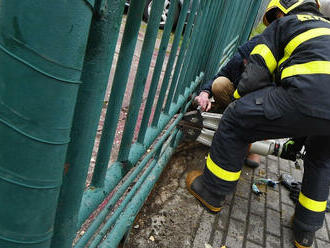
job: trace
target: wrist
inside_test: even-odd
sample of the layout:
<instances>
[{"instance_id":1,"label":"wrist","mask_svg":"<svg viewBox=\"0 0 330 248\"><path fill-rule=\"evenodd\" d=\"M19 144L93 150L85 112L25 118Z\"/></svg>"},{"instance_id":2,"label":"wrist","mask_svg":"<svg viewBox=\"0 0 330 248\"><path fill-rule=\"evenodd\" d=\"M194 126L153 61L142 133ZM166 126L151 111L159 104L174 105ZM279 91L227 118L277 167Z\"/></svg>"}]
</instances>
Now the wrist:
<instances>
[{"instance_id":1,"label":"wrist","mask_svg":"<svg viewBox=\"0 0 330 248\"><path fill-rule=\"evenodd\" d=\"M200 94L200 96L209 98L209 94L210 95L208 91L201 91Z\"/></svg>"}]
</instances>

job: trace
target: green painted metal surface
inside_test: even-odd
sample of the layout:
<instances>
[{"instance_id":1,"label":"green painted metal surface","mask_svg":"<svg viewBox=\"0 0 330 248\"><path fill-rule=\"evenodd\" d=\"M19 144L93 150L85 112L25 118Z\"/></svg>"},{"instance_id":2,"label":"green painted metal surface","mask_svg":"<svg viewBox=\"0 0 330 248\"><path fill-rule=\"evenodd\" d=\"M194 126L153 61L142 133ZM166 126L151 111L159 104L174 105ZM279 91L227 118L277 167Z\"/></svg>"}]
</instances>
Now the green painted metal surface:
<instances>
[{"instance_id":1,"label":"green painted metal surface","mask_svg":"<svg viewBox=\"0 0 330 248\"><path fill-rule=\"evenodd\" d=\"M180 50L179 56L178 56L171 84L172 87L171 87L167 97L167 102L170 102L170 100L175 99L172 101L177 102L177 99L178 95L174 95L173 93L173 89L177 88L177 89L177 91L181 91L178 88L182 89L181 88L183 82L179 81L179 75L184 72L182 72L182 68L184 59L188 52L189 47L192 48L193 44L191 40L191 32L196 16L195 14L199 5L200 1L198 0L194 0L190 9L190 13L189 17L185 30ZM165 110L166 112L166 108L165 106Z\"/></svg>"},{"instance_id":2,"label":"green painted metal surface","mask_svg":"<svg viewBox=\"0 0 330 248\"><path fill-rule=\"evenodd\" d=\"M251 17L247 16L245 24L243 31L243 33L241 36L241 41L244 41L248 39L251 33L252 29L253 26L257 16L259 8L260 8L262 1L263 0L255 0L251 2L249 12Z\"/></svg>"},{"instance_id":3,"label":"green painted metal surface","mask_svg":"<svg viewBox=\"0 0 330 248\"><path fill-rule=\"evenodd\" d=\"M60 0L54 1L13 0L9 1L0 1L0 139L0 197L1 201L0 214L0 247L21 248L45 248L50 247L51 238L53 234L55 213L65 161L65 154L70 138L71 125L80 79L93 6L93 2Z\"/></svg>"},{"instance_id":4,"label":"green painted metal surface","mask_svg":"<svg viewBox=\"0 0 330 248\"><path fill-rule=\"evenodd\" d=\"M101 248L114 248L118 246L122 239L123 234L125 234L133 223L136 215L143 205L144 201L150 193L154 185L157 181L170 158L173 153L174 153L176 146L172 147L169 147L160 158L153 160L150 166L150 172L147 178L143 182L139 190L139 194L136 194L125 210L121 215L113 230L107 237L99 246ZM173 136L174 142L179 141L181 137L180 132L177 136L177 132L174 132Z\"/></svg>"},{"instance_id":5,"label":"green painted metal surface","mask_svg":"<svg viewBox=\"0 0 330 248\"><path fill-rule=\"evenodd\" d=\"M146 103L146 107L144 111L143 118L141 123L141 127L138 136L138 140L137 138L138 143L142 144L145 138L146 131L148 127L148 123L152 109L153 104L155 99L154 98L157 88L160 77L161 72L165 57L167 47L169 42L171 31L173 27L174 19L174 14L177 10L178 6L178 0L173 0L174 5L172 3L170 7L167 21L165 25L164 30L159 48L159 51L156 62L149 91L148 96Z\"/></svg>"},{"instance_id":6,"label":"green painted metal surface","mask_svg":"<svg viewBox=\"0 0 330 248\"><path fill-rule=\"evenodd\" d=\"M56 219L52 247L57 248L72 247L72 241L78 228L78 215L91 157L100 115L104 102L105 91L108 83L108 77L113 59L124 8L125 0L97 0L95 6L96 14L93 16L82 75L82 83L78 92L77 105L75 110L71 136L72 141L69 145L66 157L66 161L67 169L64 174L62 187L56 215ZM111 8L105 8L105 6L111 6Z\"/></svg>"},{"instance_id":7,"label":"green painted metal surface","mask_svg":"<svg viewBox=\"0 0 330 248\"><path fill-rule=\"evenodd\" d=\"M96 187L103 187L110 156L112 146L120 113L120 112L130 68L132 61L135 47L138 36L139 29L146 0L132 0L130 9L127 16L127 21L124 32L116 71L114 77L108 105L108 107L98 153L94 170L91 186ZM123 168L124 172L125 175L125 168Z\"/></svg>"},{"instance_id":8,"label":"green painted metal surface","mask_svg":"<svg viewBox=\"0 0 330 248\"><path fill-rule=\"evenodd\" d=\"M172 71L176 57L177 50L181 39L181 35L184 27L184 23L186 19L186 17L190 2L188 1L184 1L184 3L182 7L181 12L176 29L174 38L170 55L167 63L166 70L162 83L161 88L156 107L154 117L153 115L152 125L153 127L157 127L162 108L164 100L166 96L166 92L168 87Z\"/></svg>"},{"instance_id":9,"label":"green painted metal surface","mask_svg":"<svg viewBox=\"0 0 330 248\"><path fill-rule=\"evenodd\" d=\"M115 222L130 201L132 199L151 172L155 165L158 160L153 160L151 165L146 165L155 155L161 149L165 149L164 144L167 140L170 135L172 135L172 131L176 128L177 123L182 119L183 115L182 113L175 121L166 131L165 133L157 143L154 147L152 151L145 157L129 177L125 181L108 203L106 207L102 211L93 222L92 224L85 234L79 241L75 247L84 247L89 239L90 239L95 232L97 228L101 225L105 218L113 208L116 203L125 192L129 186L137 177L141 171L147 167L143 174L130 190L129 194L125 198L124 200L112 215L106 222L102 228L89 246L91 248L96 247L102 240L104 235L107 231Z\"/></svg>"},{"instance_id":10,"label":"green painted metal surface","mask_svg":"<svg viewBox=\"0 0 330 248\"><path fill-rule=\"evenodd\" d=\"M132 91L132 95L128 111L130 113L127 117L123 133L122 140L117 160L120 161L128 161L129 154L137 120L142 101L143 95L153 53L156 39L158 32L158 28L162 13L163 14L164 0L161 0L153 2L151 12L150 19L148 20L148 24L145 35L142 49L141 54L139 59L139 63L134 83L134 87Z\"/></svg>"},{"instance_id":11,"label":"green painted metal surface","mask_svg":"<svg viewBox=\"0 0 330 248\"><path fill-rule=\"evenodd\" d=\"M158 28L164 0L157 1L153 4L147 27L142 21L146 0L131 0L128 13L124 14L125 0L36 1L30 0L0 0L0 148L0 199L5 199L6 208L0 209L0 247L69 248L76 233L86 219L99 207L100 212L74 247L117 247L130 228L138 212L181 138L176 125L191 103L191 97L201 83L209 80L230 57L238 46L248 38L253 22L261 1L257 0L240 1L236 0L187 0L178 8L179 0L172 0L167 21L163 31ZM91 185L84 191L100 115L106 99L108 104ZM127 116L125 125L121 124L121 131L117 129L122 111L126 107ZM117 151L112 148L117 133L123 131ZM109 167L110 154L118 151L118 156ZM111 67L110 82L111 86L108 100L106 92ZM130 100L129 105L124 106L126 90ZM134 77L130 76L130 70L136 70ZM113 207L123 195L119 206ZM139 62L134 62L134 56L139 56ZM120 31L122 23L126 23L124 30ZM179 20L174 20L179 11ZM101 223L106 224L99 230Z\"/></svg>"}]
</instances>

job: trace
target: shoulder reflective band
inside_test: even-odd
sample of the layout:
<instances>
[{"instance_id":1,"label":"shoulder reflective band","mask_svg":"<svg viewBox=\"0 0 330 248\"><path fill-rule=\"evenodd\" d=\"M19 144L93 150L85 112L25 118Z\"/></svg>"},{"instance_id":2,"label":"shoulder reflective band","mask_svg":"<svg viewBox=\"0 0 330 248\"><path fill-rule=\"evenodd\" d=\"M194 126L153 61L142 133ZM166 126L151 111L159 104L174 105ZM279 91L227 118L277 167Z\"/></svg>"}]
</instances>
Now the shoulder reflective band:
<instances>
[{"instance_id":1,"label":"shoulder reflective band","mask_svg":"<svg viewBox=\"0 0 330 248\"><path fill-rule=\"evenodd\" d=\"M240 177L241 171L237 172L232 172L225 170L221 168L213 162L210 156L209 154L206 162L207 166L208 169L217 177L225 181L237 181Z\"/></svg>"},{"instance_id":2,"label":"shoulder reflective band","mask_svg":"<svg viewBox=\"0 0 330 248\"><path fill-rule=\"evenodd\" d=\"M328 23L330 23L330 21L326 19L319 16L303 15L297 15L297 19L300 21L304 22L305 21L312 21L310 20L316 21L320 21Z\"/></svg>"},{"instance_id":3,"label":"shoulder reflective band","mask_svg":"<svg viewBox=\"0 0 330 248\"><path fill-rule=\"evenodd\" d=\"M279 66L290 57L296 48L303 43L311 39L322 36L329 35L330 35L330 29L328 28L316 28L307 31L301 34L300 34L291 40L287 45L284 50L284 56L280 61L278 65Z\"/></svg>"},{"instance_id":4,"label":"shoulder reflective band","mask_svg":"<svg viewBox=\"0 0 330 248\"><path fill-rule=\"evenodd\" d=\"M330 61L313 61L306 63L302 64L298 64L290 66L284 69L281 75L281 79L283 79L289 77L298 75L315 74L330 74Z\"/></svg>"},{"instance_id":5,"label":"shoulder reflective band","mask_svg":"<svg viewBox=\"0 0 330 248\"><path fill-rule=\"evenodd\" d=\"M302 206L311 211L316 212L322 212L326 210L327 201L316 201L309 198L304 195L300 192L299 197L299 202Z\"/></svg>"},{"instance_id":6,"label":"shoulder reflective band","mask_svg":"<svg viewBox=\"0 0 330 248\"><path fill-rule=\"evenodd\" d=\"M272 74L276 68L277 66L277 62L273 54L267 45L263 44L258 44L253 50L250 55L252 55L256 54L261 56L264 60L270 73Z\"/></svg>"},{"instance_id":7,"label":"shoulder reflective band","mask_svg":"<svg viewBox=\"0 0 330 248\"><path fill-rule=\"evenodd\" d=\"M236 89L233 95L235 99L239 99L241 97L238 92L237 89Z\"/></svg>"}]
</instances>

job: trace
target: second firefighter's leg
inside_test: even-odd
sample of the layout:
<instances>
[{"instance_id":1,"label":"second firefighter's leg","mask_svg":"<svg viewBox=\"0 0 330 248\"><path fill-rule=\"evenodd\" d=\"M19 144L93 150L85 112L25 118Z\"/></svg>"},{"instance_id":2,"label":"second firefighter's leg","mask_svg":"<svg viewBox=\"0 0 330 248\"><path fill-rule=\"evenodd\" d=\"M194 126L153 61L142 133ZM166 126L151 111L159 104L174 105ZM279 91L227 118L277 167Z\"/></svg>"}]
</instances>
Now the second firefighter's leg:
<instances>
[{"instance_id":1,"label":"second firefighter's leg","mask_svg":"<svg viewBox=\"0 0 330 248\"><path fill-rule=\"evenodd\" d=\"M226 194L231 193L239 180L244 159L247 153L249 143L243 137L245 129L237 124L234 108L235 103L232 103L226 110L222 118L218 128L213 138L210 154L208 156L204 173L201 171L194 171L188 174L186 181L188 190L209 210L213 212L220 212Z\"/></svg>"},{"instance_id":2,"label":"second firefighter's leg","mask_svg":"<svg viewBox=\"0 0 330 248\"><path fill-rule=\"evenodd\" d=\"M226 195L231 193L234 189L240 177L242 167L248 151L249 142L245 138L246 129L238 124L235 108L235 102L226 110L226 112L222 119L218 129L214 136L210 152L207 159L204 171L204 180L207 181L207 189L212 192L218 192L221 188L221 194Z\"/></svg>"},{"instance_id":3,"label":"second firefighter's leg","mask_svg":"<svg viewBox=\"0 0 330 248\"><path fill-rule=\"evenodd\" d=\"M327 201L329 192L330 172L330 155L329 151L330 147L330 136L312 136L307 139L306 144L306 155L304 161L304 173L301 192L300 193L298 202L296 208L293 227L297 247L309 247L312 245L315 231L321 228L323 224Z\"/></svg>"}]
</instances>

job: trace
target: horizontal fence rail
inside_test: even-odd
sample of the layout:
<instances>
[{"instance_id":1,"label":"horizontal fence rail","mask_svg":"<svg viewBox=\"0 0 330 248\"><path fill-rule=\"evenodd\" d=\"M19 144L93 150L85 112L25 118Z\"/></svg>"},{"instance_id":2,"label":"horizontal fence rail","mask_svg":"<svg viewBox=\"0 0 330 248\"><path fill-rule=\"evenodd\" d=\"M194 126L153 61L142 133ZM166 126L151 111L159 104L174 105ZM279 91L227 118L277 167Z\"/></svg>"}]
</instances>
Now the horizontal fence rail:
<instances>
[{"instance_id":1,"label":"horizontal fence rail","mask_svg":"<svg viewBox=\"0 0 330 248\"><path fill-rule=\"evenodd\" d=\"M17 132L18 127L8 124L16 124L11 112L5 117L0 116L0 134L10 139L22 139L20 149L30 152L24 145L45 153L52 152L52 156L41 156L37 161L44 170L44 178L53 180L52 186L41 185L42 181L33 182L35 195L31 196L30 188L16 183L12 184L2 171L14 169L25 162L0 156L0 188L18 187L17 191L28 204L45 199L45 192L51 192L43 206L49 208L47 221L36 227L40 220L26 228L40 233L31 232L31 237L20 237L19 233L7 234L19 226L19 221L0 225L0 247L58 248L117 247L123 243L137 215L182 138L177 125L191 104L198 91L198 86L213 77L230 58L238 46L247 40L262 0L171 0L165 26L159 27L165 0L152 0L150 15L146 16L147 0L80 0L75 4L60 0L45 7L30 0L20 0L30 4L37 17L41 12L45 20L55 22L42 34L52 36L51 29L62 33L53 39L63 39L54 51L42 47L41 51L52 51L48 56L56 61L58 54L62 54L65 65L51 64L63 69L55 71L52 78L46 70L58 67L49 67L44 56L39 56L39 60L45 60L45 73L36 70L38 60L25 62L13 53L25 47L15 42L25 43L14 20L12 35L17 39L10 43L0 39L0 64L4 61L11 64L5 69L0 65L0 111L4 108L2 103L10 98L2 83L9 86L16 73L16 67L31 74L31 86L42 89L42 84L35 85L34 78L40 78L54 88L49 88L42 100L55 94L50 104L59 104L51 109L56 115L55 121L46 107L44 116L50 118L48 123L58 132L72 123L70 138L68 130L63 136L55 134L48 143L41 139L52 135L51 131L37 134L35 139L25 134L35 134L34 129L30 132ZM8 17L11 12L15 21L15 5L0 2L0 21ZM31 159L27 164L27 170L31 168L36 171L41 168L34 164L35 160ZM32 48L39 42L37 24L35 30ZM52 18L46 18L48 12L52 12L52 6L59 12ZM0 208L0 218L4 218L9 213ZM37 109L40 104L47 105L44 101L36 102L32 109ZM27 103L36 97L32 88ZM7 148L6 152L14 157L14 149ZM68 74L73 76L65 82L57 77L65 78ZM10 217L20 210L13 208ZM31 210L27 215L38 214ZM1 25L3 32L7 30L5 26ZM25 101L19 107L24 109ZM14 42L17 49L12 50ZM14 101L11 106L16 106Z\"/></svg>"}]
</instances>

